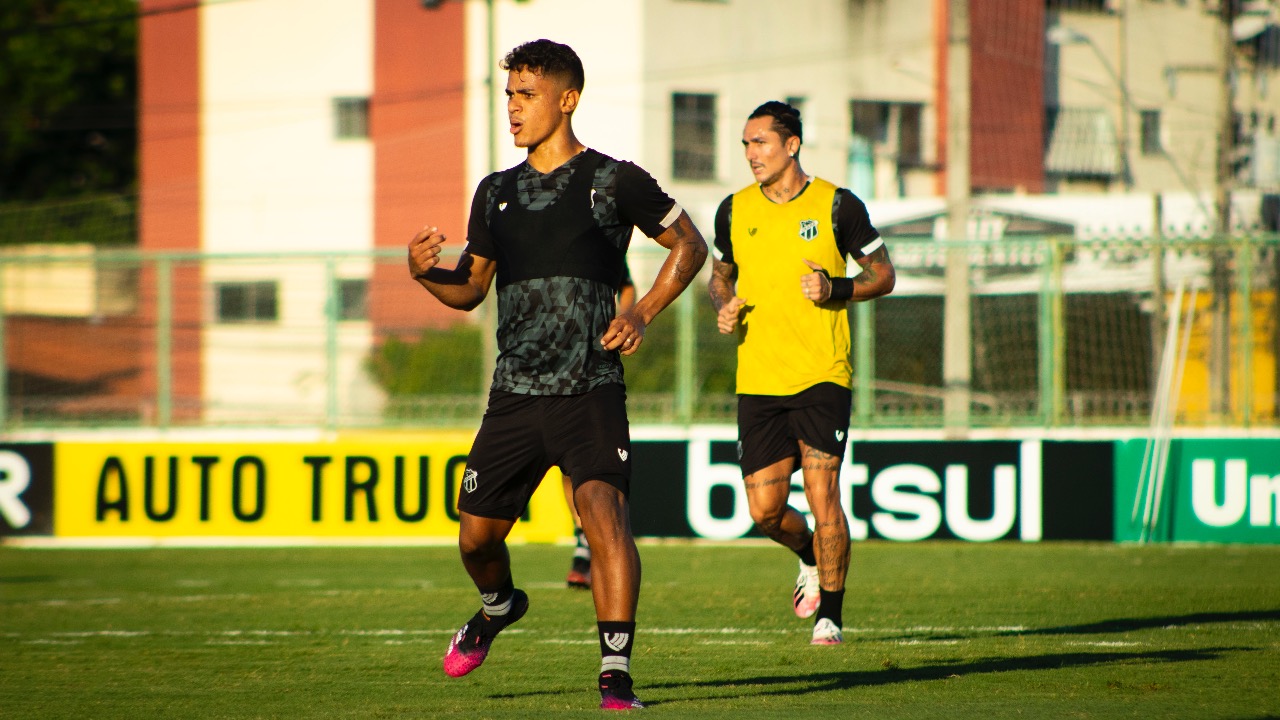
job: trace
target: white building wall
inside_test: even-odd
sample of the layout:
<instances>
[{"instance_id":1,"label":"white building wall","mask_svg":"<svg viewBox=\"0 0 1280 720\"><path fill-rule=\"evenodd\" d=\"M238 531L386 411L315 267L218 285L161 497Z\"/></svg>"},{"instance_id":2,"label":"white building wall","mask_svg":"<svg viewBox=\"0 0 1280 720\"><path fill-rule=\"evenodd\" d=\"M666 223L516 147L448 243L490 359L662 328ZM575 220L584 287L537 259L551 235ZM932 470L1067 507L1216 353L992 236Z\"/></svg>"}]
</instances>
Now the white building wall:
<instances>
[{"instance_id":1,"label":"white building wall","mask_svg":"<svg viewBox=\"0 0 1280 720\"><path fill-rule=\"evenodd\" d=\"M839 99L846 96L848 60L844 3L839 0L813 0L782 8L767 0L740 0L730 3L652 0L646 4L646 90L646 158L653 172L671 189L709 240L711 236L715 210L726 195L753 182L742 153L741 134L747 115L763 101L799 97L810 99L802 113L807 138L801 159L806 170L842 184L847 109ZM717 94L716 182L672 181L672 94L682 92Z\"/></svg>"},{"instance_id":2,"label":"white building wall","mask_svg":"<svg viewBox=\"0 0 1280 720\"><path fill-rule=\"evenodd\" d=\"M266 253L362 250L372 247L373 148L368 139L336 139L333 106L334 97L370 97L373 87L373 0L262 0L258 2L208 4L201 9L203 250L209 253ZM203 370L206 418L215 423L222 412L242 419L249 408L260 408L264 422L312 419L326 409L332 363L343 407L379 396L360 366L372 343L368 322L341 323L336 353L326 355L328 276L321 264L211 262L204 271L210 312L215 312L212 288L219 282L277 281L279 320L263 324L218 324L211 315L205 324ZM368 262L341 268L340 277L368 277Z\"/></svg>"},{"instance_id":3,"label":"white building wall","mask_svg":"<svg viewBox=\"0 0 1280 720\"><path fill-rule=\"evenodd\" d=\"M367 140L336 140L331 102L338 96L368 97L372 91L373 0L263 0L256 2L207 4L202 10L202 154L204 189L204 250L212 252L256 251L262 249L307 251L371 247L372 147Z\"/></svg>"},{"instance_id":4,"label":"white building wall","mask_svg":"<svg viewBox=\"0 0 1280 720\"><path fill-rule=\"evenodd\" d=\"M468 186L474 188L488 172L488 148L487 103L484 91L488 72L493 72L497 171L513 166L525 159L526 150L514 147L507 123L505 89L508 74L497 65L507 52L522 43L543 38L570 45L582 60L586 79L581 103L572 120L577 137L586 145L618 159L641 162L642 138L641 90L643 69L641 8L645 0L541 0L517 3L513 0L493 0L493 53L490 57L487 38L487 12L486 3L468 3L467 86L476 90L468 99Z\"/></svg>"}]
</instances>

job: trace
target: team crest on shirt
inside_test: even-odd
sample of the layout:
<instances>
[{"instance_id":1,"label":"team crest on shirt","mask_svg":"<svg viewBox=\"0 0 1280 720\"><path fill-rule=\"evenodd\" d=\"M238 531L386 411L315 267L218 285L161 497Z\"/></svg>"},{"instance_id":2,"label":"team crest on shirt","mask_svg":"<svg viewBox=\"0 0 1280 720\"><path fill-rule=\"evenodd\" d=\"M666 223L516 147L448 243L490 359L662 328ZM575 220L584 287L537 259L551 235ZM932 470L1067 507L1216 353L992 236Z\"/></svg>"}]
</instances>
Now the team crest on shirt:
<instances>
[{"instance_id":1,"label":"team crest on shirt","mask_svg":"<svg viewBox=\"0 0 1280 720\"><path fill-rule=\"evenodd\" d=\"M811 241L817 237L818 233L818 221L812 219L800 220L799 235L805 241Z\"/></svg>"},{"instance_id":2,"label":"team crest on shirt","mask_svg":"<svg viewBox=\"0 0 1280 720\"><path fill-rule=\"evenodd\" d=\"M471 493L477 489L478 483L478 473L473 469L465 469L462 486L466 492Z\"/></svg>"}]
</instances>

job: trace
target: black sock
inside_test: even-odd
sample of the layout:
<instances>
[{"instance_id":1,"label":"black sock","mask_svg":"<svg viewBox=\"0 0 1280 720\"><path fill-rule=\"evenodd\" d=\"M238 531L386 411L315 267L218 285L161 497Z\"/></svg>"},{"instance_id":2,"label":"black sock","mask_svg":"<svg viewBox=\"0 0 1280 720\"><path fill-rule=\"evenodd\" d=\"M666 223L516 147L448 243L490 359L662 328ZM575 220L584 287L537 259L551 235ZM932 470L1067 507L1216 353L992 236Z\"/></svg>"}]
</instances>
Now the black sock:
<instances>
[{"instance_id":1,"label":"black sock","mask_svg":"<svg viewBox=\"0 0 1280 720\"><path fill-rule=\"evenodd\" d=\"M814 552L813 545L814 536L811 532L809 539L801 549L795 551L803 564L810 566L816 566L817 562Z\"/></svg>"},{"instance_id":2,"label":"black sock","mask_svg":"<svg viewBox=\"0 0 1280 720\"><path fill-rule=\"evenodd\" d=\"M511 610L514 593L514 584L512 575L508 575L504 582L498 589L488 592L482 589L480 590L483 607L483 617L495 622L505 622L505 617Z\"/></svg>"},{"instance_id":3,"label":"black sock","mask_svg":"<svg viewBox=\"0 0 1280 720\"><path fill-rule=\"evenodd\" d=\"M602 657L601 672L620 671L629 673L629 663L632 651L636 622L601 621L597 623Z\"/></svg>"},{"instance_id":4,"label":"black sock","mask_svg":"<svg viewBox=\"0 0 1280 720\"><path fill-rule=\"evenodd\" d=\"M842 609L845 590L831 591L820 589L820 604L815 619L815 623L824 617L831 620L837 627L843 627L842 618Z\"/></svg>"}]
</instances>

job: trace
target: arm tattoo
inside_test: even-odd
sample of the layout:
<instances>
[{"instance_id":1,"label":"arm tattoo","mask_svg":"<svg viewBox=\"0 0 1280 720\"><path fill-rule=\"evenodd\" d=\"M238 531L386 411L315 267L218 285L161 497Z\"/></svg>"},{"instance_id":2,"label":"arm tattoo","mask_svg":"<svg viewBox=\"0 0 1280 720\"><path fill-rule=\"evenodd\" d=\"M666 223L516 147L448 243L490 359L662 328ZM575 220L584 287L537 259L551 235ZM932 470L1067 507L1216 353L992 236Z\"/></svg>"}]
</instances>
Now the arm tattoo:
<instances>
[{"instance_id":1,"label":"arm tattoo","mask_svg":"<svg viewBox=\"0 0 1280 720\"><path fill-rule=\"evenodd\" d=\"M682 213L675 222L666 229L662 235L657 238L660 244L669 249L668 259L662 270L662 274L677 283L681 290L689 285L693 281L704 264L708 252L705 241L686 213Z\"/></svg>"},{"instance_id":2,"label":"arm tattoo","mask_svg":"<svg viewBox=\"0 0 1280 720\"><path fill-rule=\"evenodd\" d=\"M712 276L708 286L708 291L714 307L717 311L734 296L734 284L737 274L736 264L723 262L713 257Z\"/></svg>"},{"instance_id":3,"label":"arm tattoo","mask_svg":"<svg viewBox=\"0 0 1280 720\"><path fill-rule=\"evenodd\" d=\"M863 267L861 272L853 278L854 288L854 300L858 295L857 290L859 285L866 286L875 286L880 279L881 273L877 266L890 264L887 248L883 245L865 257L870 261Z\"/></svg>"},{"instance_id":4,"label":"arm tattoo","mask_svg":"<svg viewBox=\"0 0 1280 720\"><path fill-rule=\"evenodd\" d=\"M698 233L690 231L691 223L678 221L673 227L675 231L673 246L676 250L679 258L676 264L676 271L679 281L686 286L692 282L705 262L707 251L706 243Z\"/></svg>"}]
</instances>

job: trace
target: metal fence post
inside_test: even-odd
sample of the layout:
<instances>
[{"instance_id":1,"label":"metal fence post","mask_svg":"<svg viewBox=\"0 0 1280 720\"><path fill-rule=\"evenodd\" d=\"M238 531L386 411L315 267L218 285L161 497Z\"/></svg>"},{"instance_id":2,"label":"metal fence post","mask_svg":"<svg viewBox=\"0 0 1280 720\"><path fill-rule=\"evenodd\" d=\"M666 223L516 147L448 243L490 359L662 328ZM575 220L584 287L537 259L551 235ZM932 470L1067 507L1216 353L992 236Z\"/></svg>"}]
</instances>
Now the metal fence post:
<instances>
[{"instance_id":1,"label":"metal fence post","mask_svg":"<svg viewBox=\"0 0 1280 720\"><path fill-rule=\"evenodd\" d=\"M159 428L168 428L172 420L172 317L173 313L172 280L172 259L167 256L159 256L156 260L156 293L157 297L156 334L156 423Z\"/></svg>"},{"instance_id":2,"label":"metal fence post","mask_svg":"<svg viewBox=\"0 0 1280 720\"><path fill-rule=\"evenodd\" d=\"M678 317L676 371L676 409L677 419L683 424L687 425L692 423L694 412L696 388L696 323L694 299L695 293L685 292L680 295L678 302Z\"/></svg>"},{"instance_id":3,"label":"metal fence post","mask_svg":"<svg viewBox=\"0 0 1280 720\"><path fill-rule=\"evenodd\" d=\"M330 256L324 260L325 267L326 291L325 311L326 385L325 425L330 430L337 428L339 404L338 399L338 336L337 331L341 305L338 293L336 263L334 257Z\"/></svg>"},{"instance_id":4,"label":"metal fence post","mask_svg":"<svg viewBox=\"0 0 1280 720\"><path fill-rule=\"evenodd\" d=\"M4 428L8 421L8 392L7 379L9 364L9 360L7 352L7 341L5 335L5 324L8 308L6 300L6 291L4 283L5 267L0 267L0 428Z\"/></svg>"},{"instance_id":5,"label":"metal fence post","mask_svg":"<svg viewBox=\"0 0 1280 720\"><path fill-rule=\"evenodd\" d=\"M857 389L855 411L859 428L867 428L871 422L874 403L874 379L875 375L874 360L874 306L872 302L854 303L856 335L855 363L856 361L855 380Z\"/></svg>"},{"instance_id":6,"label":"metal fence post","mask_svg":"<svg viewBox=\"0 0 1280 720\"><path fill-rule=\"evenodd\" d=\"M1061 254L1058 239L1045 237L1042 265L1041 291L1038 318L1040 416L1044 426L1051 427L1060 422L1064 371L1059 339L1064 331L1062 327Z\"/></svg>"},{"instance_id":7,"label":"metal fence post","mask_svg":"<svg viewBox=\"0 0 1280 720\"><path fill-rule=\"evenodd\" d=\"M1246 238L1235 246L1235 265L1237 269L1239 289L1241 363L1239 370L1239 384L1236 395L1240 398L1240 422L1242 427L1250 427L1252 423L1253 409L1252 399L1254 382L1252 357L1254 344L1252 314L1253 297L1252 292L1253 256L1255 245L1252 238Z\"/></svg>"}]
</instances>

